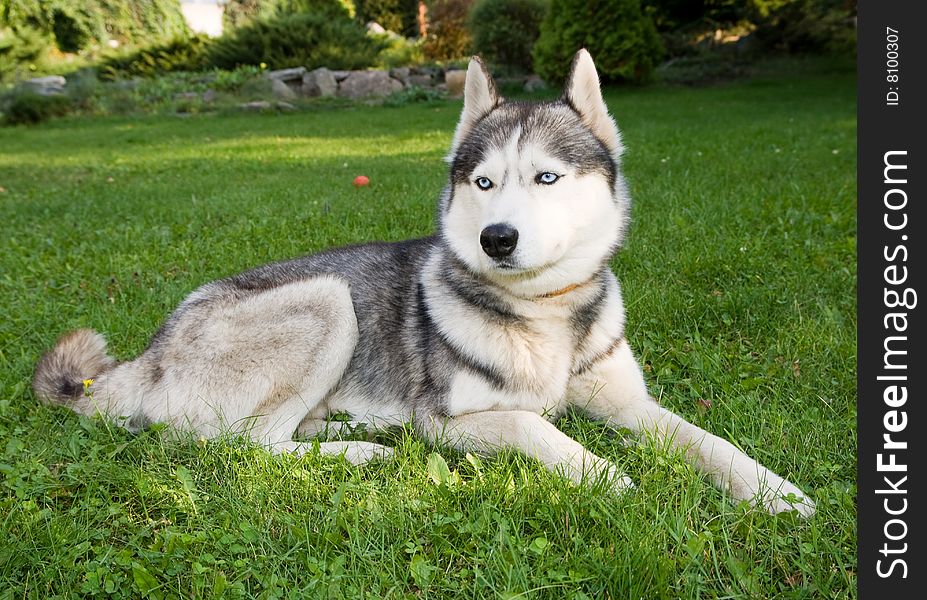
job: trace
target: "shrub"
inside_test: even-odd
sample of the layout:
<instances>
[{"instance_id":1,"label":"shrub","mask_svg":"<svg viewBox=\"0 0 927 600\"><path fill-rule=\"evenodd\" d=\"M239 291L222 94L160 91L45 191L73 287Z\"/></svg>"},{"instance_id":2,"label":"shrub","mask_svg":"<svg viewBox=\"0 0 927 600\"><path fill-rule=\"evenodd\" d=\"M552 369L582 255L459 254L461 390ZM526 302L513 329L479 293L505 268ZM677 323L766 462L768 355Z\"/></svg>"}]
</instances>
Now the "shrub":
<instances>
[{"instance_id":1,"label":"shrub","mask_svg":"<svg viewBox=\"0 0 927 600\"><path fill-rule=\"evenodd\" d=\"M257 20L213 41L208 53L207 63L212 66L229 70L240 65L259 65L263 63L275 69L297 66L304 66L310 69L324 66L333 69L349 69L364 68L374 64L384 44L366 35L361 27L347 18L334 18L329 14L303 13L275 17L267 20Z\"/></svg>"},{"instance_id":2,"label":"shrub","mask_svg":"<svg viewBox=\"0 0 927 600\"><path fill-rule=\"evenodd\" d=\"M22 74L26 74L35 69L37 64L41 64L44 60L52 46L50 38L36 29L29 27L21 27L17 28L0 28L0 81L11 80Z\"/></svg>"},{"instance_id":3,"label":"shrub","mask_svg":"<svg viewBox=\"0 0 927 600\"><path fill-rule=\"evenodd\" d=\"M245 25L258 18L270 16L267 14L262 14L268 2L265 0L228 0L223 10L223 27L226 32Z\"/></svg>"},{"instance_id":4,"label":"shrub","mask_svg":"<svg viewBox=\"0 0 927 600\"><path fill-rule=\"evenodd\" d=\"M374 38L382 42L383 48L379 54L375 65L379 68L389 68L414 65L424 63L424 58L421 40L415 40L388 33L374 36Z\"/></svg>"},{"instance_id":5,"label":"shrub","mask_svg":"<svg viewBox=\"0 0 927 600\"><path fill-rule=\"evenodd\" d=\"M426 57L432 60L451 60L464 57L471 53L471 38L467 25L467 18L474 0L435 0L428 5L428 35L422 47Z\"/></svg>"},{"instance_id":6,"label":"shrub","mask_svg":"<svg viewBox=\"0 0 927 600\"><path fill-rule=\"evenodd\" d=\"M386 29L407 37L415 37L419 35L418 20L418 0L355 0L356 19L363 24L373 21L378 23Z\"/></svg>"},{"instance_id":7,"label":"shrub","mask_svg":"<svg viewBox=\"0 0 927 600\"><path fill-rule=\"evenodd\" d=\"M755 31L754 39L761 51L810 52L838 52L852 54L855 49L856 37L854 18L855 14L855 3L844 0L744 0L720 2L705 0L642 0L664 38L664 42L673 55L690 54L698 49L699 40L705 40L705 35L720 29Z\"/></svg>"},{"instance_id":8,"label":"shrub","mask_svg":"<svg viewBox=\"0 0 927 600\"><path fill-rule=\"evenodd\" d=\"M847 3L840 0L793 0L769 12L768 18L760 19L756 33L760 43L768 48L790 52L810 52L814 53L833 52L853 55L856 45L856 32L854 22L855 11L847 7Z\"/></svg>"},{"instance_id":9,"label":"shrub","mask_svg":"<svg viewBox=\"0 0 927 600\"><path fill-rule=\"evenodd\" d=\"M354 3L350 0L228 0L223 11L223 19L225 27L229 30L244 26L256 20L268 19L278 16L296 13L316 13L323 12L338 17L354 17Z\"/></svg>"},{"instance_id":10,"label":"shrub","mask_svg":"<svg viewBox=\"0 0 927 600\"><path fill-rule=\"evenodd\" d=\"M241 89L247 84L255 80L261 79L262 70L258 67L252 66L244 66L234 70L219 70L215 71L215 80L210 83L210 87L220 92L236 92Z\"/></svg>"},{"instance_id":11,"label":"shrub","mask_svg":"<svg viewBox=\"0 0 927 600\"><path fill-rule=\"evenodd\" d=\"M28 125L35 124L55 116L62 116L70 112L72 105L70 97L62 95L43 96L30 92L15 93L5 108L4 113L4 124L11 125Z\"/></svg>"},{"instance_id":12,"label":"shrub","mask_svg":"<svg viewBox=\"0 0 927 600\"><path fill-rule=\"evenodd\" d=\"M103 44L111 38L126 43L187 34L188 30L180 8L179 0L84 0L80 2L65 0L3 0L0 4L0 21L15 29L24 26L32 27L56 40L57 47L64 52L79 52L95 44Z\"/></svg>"},{"instance_id":13,"label":"shrub","mask_svg":"<svg viewBox=\"0 0 927 600\"><path fill-rule=\"evenodd\" d=\"M552 0L548 13L541 25L541 33L533 52L535 71L548 82L561 82L566 78L574 53L584 46L593 55L599 75L605 80L639 82L649 77L662 55L662 45L651 17L641 10L640 0Z\"/></svg>"},{"instance_id":14,"label":"shrub","mask_svg":"<svg viewBox=\"0 0 927 600\"><path fill-rule=\"evenodd\" d=\"M756 0L738 0L734 2L720 2L709 0L641 0L645 11L651 14L659 32L668 32L678 30L695 24L708 23L715 26L734 23L745 18L748 11L748 5Z\"/></svg>"},{"instance_id":15,"label":"shrub","mask_svg":"<svg viewBox=\"0 0 927 600\"><path fill-rule=\"evenodd\" d=\"M540 33L540 24L548 8L549 0L478 0L469 14L469 27L472 35L474 51L489 62L516 71L526 72L532 69L532 49Z\"/></svg>"},{"instance_id":16,"label":"shrub","mask_svg":"<svg viewBox=\"0 0 927 600\"><path fill-rule=\"evenodd\" d=\"M422 103L429 104L443 101L446 97L439 91L432 88L424 88L417 86L412 86L395 92L384 98L383 105L390 107L399 107L411 104Z\"/></svg>"},{"instance_id":17,"label":"shrub","mask_svg":"<svg viewBox=\"0 0 927 600\"><path fill-rule=\"evenodd\" d=\"M99 74L102 79L109 80L136 77L150 77L174 71L193 71L205 68L209 38L203 34L189 37L181 37L165 42L110 56L101 61L99 68Z\"/></svg>"},{"instance_id":18,"label":"shrub","mask_svg":"<svg viewBox=\"0 0 927 600\"><path fill-rule=\"evenodd\" d=\"M102 23L96 22L91 18L83 18L81 11L62 7L55 9L52 13L52 31L58 48L63 52L76 53L91 43L96 38L101 38L106 33L98 28Z\"/></svg>"}]
</instances>

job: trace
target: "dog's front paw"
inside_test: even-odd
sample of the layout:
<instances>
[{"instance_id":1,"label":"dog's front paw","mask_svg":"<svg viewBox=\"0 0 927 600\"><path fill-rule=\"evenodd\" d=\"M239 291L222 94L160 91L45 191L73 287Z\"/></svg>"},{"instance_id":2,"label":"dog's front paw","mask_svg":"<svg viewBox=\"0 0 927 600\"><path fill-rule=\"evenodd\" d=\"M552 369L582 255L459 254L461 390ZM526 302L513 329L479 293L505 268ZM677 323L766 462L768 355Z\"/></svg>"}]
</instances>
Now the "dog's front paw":
<instances>
[{"instance_id":1,"label":"dog's front paw","mask_svg":"<svg viewBox=\"0 0 927 600\"><path fill-rule=\"evenodd\" d=\"M766 487L757 498L758 502L771 514L795 510L804 518L810 517L816 512L815 503L806 496L797 486L786 480L780 479L777 486Z\"/></svg>"},{"instance_id":2,"label":"dog's front paw","mask_svg":"<svg viewBox=\"0 0 927 600\"><path fill-rule=\"evenodd\" d=\"M632 490L636 487L632 480L626 476L619 476L611 482L611 488L613 492L620 495Z\"/></svg>"},{"instance_id":3,"label":"dog's front paw","mask_svg":"<svg viewBox=\"0 0 927 600\"><path fill-rule=\"evenodd\" d=\"M630 478L624 475L618 467L609 461L592 455L587 455L581 465L574 466L568 463L562 465L557 469L560 474L572 480L575 484L588 487L607 490L615 494L621 494L630 489L634 488L634 484Z\"/></svg>"},{"instance_id":4,"label":"dog's front paw","mask_svg":"<svg viewBox=\"0 0 927 600\"><path fill-rule=\"evenodd\" d=\"M734 499L739 501L746 500L752 506L761 508L772 514L796 510L801 516L806 518L812 516L815 511L815 504L796 486L790 482L767 470L756 477L747 477L739 480L739 485L732 485L731 491Z\"/></svg>"},{"instance_id":5,"label":"dog's front paw","mask_svg":"<svg viewBox=\"0 0 927 600\"><path fill-rule=\"evenodd\" d=\"M611 492L617 495L620 495L636 487L633 482L628 476L624 475L616 465L606 460L601 460L593 474L591 481L595 483L600 483L604 486Z\"/></svg>"}]
</instances>

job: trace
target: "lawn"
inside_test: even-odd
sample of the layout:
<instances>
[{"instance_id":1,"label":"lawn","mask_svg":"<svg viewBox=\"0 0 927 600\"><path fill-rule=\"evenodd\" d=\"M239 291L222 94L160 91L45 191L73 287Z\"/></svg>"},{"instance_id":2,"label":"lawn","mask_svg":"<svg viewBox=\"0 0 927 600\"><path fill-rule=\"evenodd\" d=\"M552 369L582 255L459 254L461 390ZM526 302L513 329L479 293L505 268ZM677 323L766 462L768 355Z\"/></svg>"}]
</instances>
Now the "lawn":
<instances>
[{"instance_id":1,"label":"lawn","mask_svg":"<svg viewBox=\"0 0 927 600\"><path fill-rule=\"evenodd\" d=\"M292 114L74 119L0 131L0 453L0 598L74 596L324 598L571 598L856 597L855 78L853 71L796 63L744 81L701 88L655 87L610 89L606 97L628 147L625 166L635 204L628 242L612 264L623 284L628 314L628 337L643 363L652 392L674 411L729 440L812 495L819 509L812 519L762 514L732 504L679 458L647 440L629 444L578 414L562 419L560 427L628 471L638 488L622 497L569 485L532 461L513 454L475 459L428 446L404 430L380 437L399 449L395 460L357 468L333 458L275 456L239 440L168 442L156 428L136 435L38 403L29 388L33 364L63 331L90 326L106 334L116 357L132 358L185 294L209 280L259 264L342 244L425 235L432 230L435 201L446 177L443 160L460 107L459 101L391 107L323 108ZM359 174L370 176L371 186L356 190L350 183ZM454 474L440 475L438 451Z\"/></svg>"}]
</instances>

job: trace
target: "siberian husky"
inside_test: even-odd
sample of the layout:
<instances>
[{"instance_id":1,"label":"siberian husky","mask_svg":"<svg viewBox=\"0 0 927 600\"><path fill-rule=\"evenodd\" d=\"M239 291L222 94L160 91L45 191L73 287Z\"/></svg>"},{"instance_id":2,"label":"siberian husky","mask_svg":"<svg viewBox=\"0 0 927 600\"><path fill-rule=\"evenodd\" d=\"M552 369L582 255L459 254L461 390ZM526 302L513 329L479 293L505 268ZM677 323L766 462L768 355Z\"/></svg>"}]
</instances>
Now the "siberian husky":
<instances>
[{"instance_id":1,"label":"siberian husky","mask_svg":"<svg viewBox=\"0 0 927 600\"><path fill-rule=\"evenodd\" d=\"M141 357L121 363L108 356L102 335L82 329L63 336L37 365L33 384L38 397L85 414L102 413L135 431L157 421L205 437L238 430L276 452L310 452L314 443L297 440L326 431L328 415L343 412L372 429L409 422L427 439L478 453L514 448L575 482L605 479L616 492L633 485L608 459L593 454L551 424L572 406L614 427L648 432L682 450L689 461L736 501L746 500L773 513L792 509L809 517L815 506L799 488L759 464L728 442L693 425L661 406L651 397L624 332L625 316L619 284L609 266L627 228L629 196L620 168L621 136L603 101L598 76L589 53L577 52L561 99L549 102L513 102L500 97L484 64L474 56L466 74L464 106L448 156L449 180L440 197L437 234L423 239L351 246L265 266L205 285L190 294L160 328ZM318 445L323 454L340 454L356 464L392 454L390 447L363 441L324 441Z\"/></svg>"}]
</instances>

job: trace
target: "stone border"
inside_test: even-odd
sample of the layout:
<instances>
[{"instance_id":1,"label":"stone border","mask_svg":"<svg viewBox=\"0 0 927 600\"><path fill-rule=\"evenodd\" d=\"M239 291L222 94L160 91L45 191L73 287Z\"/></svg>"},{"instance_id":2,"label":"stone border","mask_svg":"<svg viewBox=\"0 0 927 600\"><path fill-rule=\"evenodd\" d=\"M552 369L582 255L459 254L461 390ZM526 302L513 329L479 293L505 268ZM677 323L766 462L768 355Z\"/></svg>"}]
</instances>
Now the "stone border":
<instances>
[{"instance_id":1,"label":"stone border","mask_svg":"<svg viewBox=\"0 0 927 600\"><path fill-rule=\"evenodd\" d=\"M462 90L452 90L448 77L453 81L455 71L444 72L437 68L401 67L388 70L359 70L345 71L331 70L323 67L309 71L304 66L267 72L263 75L270 80L275 97L282 100L289 100L297 98L328 97L337 97L353 99L372 98L382 98L401 90L414 87L444 89L452 96L461 94Z\"/></svg>"}]
</instances>

